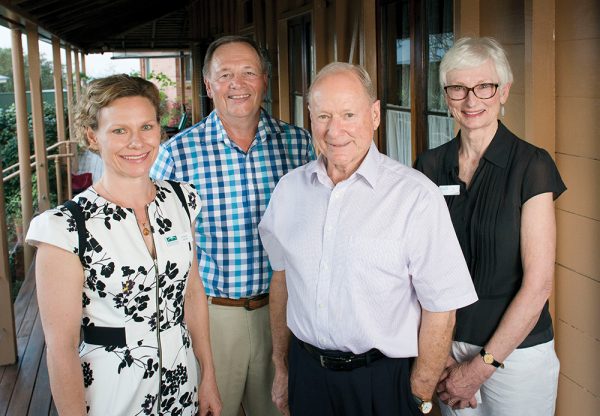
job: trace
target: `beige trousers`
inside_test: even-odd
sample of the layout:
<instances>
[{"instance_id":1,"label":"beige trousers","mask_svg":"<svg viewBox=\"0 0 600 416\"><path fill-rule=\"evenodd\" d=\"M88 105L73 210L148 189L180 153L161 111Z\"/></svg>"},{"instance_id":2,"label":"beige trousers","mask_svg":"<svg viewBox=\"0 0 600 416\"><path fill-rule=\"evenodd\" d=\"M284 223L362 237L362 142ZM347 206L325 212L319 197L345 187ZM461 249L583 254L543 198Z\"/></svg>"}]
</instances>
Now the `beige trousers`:
<instances>
[{"instance_id":1,"label":"beige trousers","mask_svg":"<svg viewBox=\"0 0 600 416\"><path fill-rule=\"evenodd\" d=\"M274 370L271 359L272 346L268 305L256 310L248 311L242 307L221 306L209 304L209 310L211 345L215 366L217 383L223 405L222 416L239 416L241 403L247 416L275 416L280 415L271 399L271 389L273 380Z\"/></svg>"}]
</instances>

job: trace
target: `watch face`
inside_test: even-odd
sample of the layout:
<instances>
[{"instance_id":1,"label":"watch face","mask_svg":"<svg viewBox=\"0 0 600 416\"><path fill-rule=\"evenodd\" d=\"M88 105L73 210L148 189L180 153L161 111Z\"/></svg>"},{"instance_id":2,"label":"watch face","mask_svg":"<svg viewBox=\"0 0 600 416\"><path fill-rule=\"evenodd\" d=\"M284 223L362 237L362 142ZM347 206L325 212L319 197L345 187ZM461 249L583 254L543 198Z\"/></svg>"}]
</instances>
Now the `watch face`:
<instances>
[{"instance_id":1,"label":"watch face","mask_svg":"<svg viewBox=\"0 0 600 416\"><path fill-rule=\"evenodd\" d=\"M421 402L420 409L423 414L427 414L430 413L433 407L432 402L428 401Z\"/></svg>"},{"instance_id":2,"label":"watch face","mask_svg":"<svg viewBox=\"0 0 600 416\"><path fill-rule=\"evenodd\" d=\"M492 355L490 354L485 354L483 357L484 362L487 364L492 364L494 361L494 359Z\"/></svg>"}]
</instances>

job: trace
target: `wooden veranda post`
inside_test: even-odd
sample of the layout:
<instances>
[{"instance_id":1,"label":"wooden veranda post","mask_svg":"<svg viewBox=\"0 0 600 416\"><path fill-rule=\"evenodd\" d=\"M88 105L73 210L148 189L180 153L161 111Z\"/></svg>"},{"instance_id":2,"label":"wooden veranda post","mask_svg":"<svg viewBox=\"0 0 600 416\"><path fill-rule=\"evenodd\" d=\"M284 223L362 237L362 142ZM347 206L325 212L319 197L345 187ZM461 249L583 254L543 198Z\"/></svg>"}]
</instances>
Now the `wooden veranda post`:
<instances>
[{"instance_id":1,"label":"wooden veranda post","mask_svg":"<svg viewBox=\"0 0 600 416\"><path fill-rule=\"evenodd\" d=\"M59 142L66 140L65 130L64 109L63 85L62 76L62 69L60 51L60 40L56 37L52 37L53 57L53 67L55 98L55 105L57 128L57 138ZM62 178L60 166L60 161L56 160L55 164L56 168L57 192L58 205L66 200L63 194ZM71 167L70 158L66 158L66 174L68 191L66 192L70 195L72 194L70 176L71 178ZM67 149L60 147L59 152Z\"/></svg>"},{"instance_id":2,"label":"wooden veranda post","mask_svg":"<svg viewBox=\"0 0 600 416\"><path fill-rule=\"evenodd\" d=\"M180 51L179 61L179 65L180 91L180 97L182 106L182 110L183 110L185 103L186 96L185 92L186 86L186 68L185 55L183 51Z\"/></svg>"},{"instance_id":3,"label":"wooden veranda post","mask_svg":"<svg viewBox=\"0 0 600 416\"><path fill-rule=\"evenodd\" d=\"M41 69L39 51L39 38L36 26L28 23L26 26L27 36L29 68L29 75L33 126L35 158L36 166L38 198L38 208L41 213L50 208L48 172L44 126L44 116L41 85Z\"/></svg>"},{"instance_id":4,"label":"wooden veranda post","mask_svg":"<svg viewBox=\"0 0 600 416\"><path fill-rule=\"evenodd\" d=\"M32 216L32 186L28 129L24 69L23 50L21 40L21 31L17 28L11 28L12 42L12 60L14 87L14 94L16 114L19 168L20 190L22 213L23 234L26 235ZM29 270L33 257L33 248L25 243L24 248L24 264L25 270Z\"/></svg>"},{"instance_id":5,"label":"wooden veranda post","mask_svg":"<svg viewBox=\"0 0 600 416\"><path fill-rule=\"evenodd\" d=\"M80 95L81 95L81 77L79 55L79 51L77 50L73 50L74 54L75 74L75 94L76 100L78 100Z\"/></svg>"},{"instance_id":6,"label":"wooden veranda post","mask_svg":"<svg viewBox=\"0 0 600 416\"><path fill-rule=\"evenodd\" d=\"M74 90L73 82L72 61L71 48L68 44L65 46L66 64L66 73L67 95L67 109L69 126L68 124L68 137L69 141L74 140L74 126L73 122L74 118L74 102L73 98ZM72 199L72 189L71 178L69 175L68 179L69 183L68 188L68 194L66 199ZM71 151L71 145L67 143L67 153L77 153ZM67 163L71 163L69 158ZM71 164L71 169L74 166ZM76 164L74 168L77 168Z\"/></svg>"},{"instance_id":7,"label":"wooden veranda post","mask_svg":"<svg viewBox=\"0 0 600 416\"><path fill-rule=\"evenodd\" d=\"M11 296L12 286L12 282L9 268L8 249L8 245L6 229L7 229L5 208L1 158L0 160L0 365L7 365L15 363L17 359L16 333L15 328L13 304Z\"/></svg>"}]
</instances>

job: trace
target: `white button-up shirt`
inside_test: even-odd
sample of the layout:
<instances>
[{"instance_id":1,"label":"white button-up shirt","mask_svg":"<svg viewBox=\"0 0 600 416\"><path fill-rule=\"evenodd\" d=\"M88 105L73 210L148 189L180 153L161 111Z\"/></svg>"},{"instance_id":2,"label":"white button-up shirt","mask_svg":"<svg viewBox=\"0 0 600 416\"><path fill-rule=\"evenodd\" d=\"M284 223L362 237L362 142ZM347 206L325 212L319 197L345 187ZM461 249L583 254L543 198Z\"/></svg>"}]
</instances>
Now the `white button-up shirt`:
<instances>
[{"instance_id":1,"label":"white button-up shirt","mask_svg":"<svg viewBox=\"0 0 600 416\"><path fill-rule=\"evenodd\" d=\"M389 357L412 357L418 355L418 331L422 307L433 312L453 310L475 302L477 298L442 195L438 188L418 171L402 165L379 152L373 144L361 165L348 179L335 185L328 176L322 157L289 173L280 180L259 226L260 235L274 270L285 270L288 294L287 324L296 337L319 348L360 353L376 348Z\"/></svg>"}]
</instances>

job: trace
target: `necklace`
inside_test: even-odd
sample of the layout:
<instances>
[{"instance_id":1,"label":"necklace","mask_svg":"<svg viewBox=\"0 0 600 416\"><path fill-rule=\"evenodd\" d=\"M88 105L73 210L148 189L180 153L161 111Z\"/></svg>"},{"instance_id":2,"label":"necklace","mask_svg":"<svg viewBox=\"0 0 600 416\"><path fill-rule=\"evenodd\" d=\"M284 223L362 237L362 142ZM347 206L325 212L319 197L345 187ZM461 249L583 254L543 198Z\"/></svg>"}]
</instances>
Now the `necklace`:
<instances>
[{"instance_id":1,"label":"necklace","mask_svg":"<svg viewBox=\"0 0 600 416\"><path fill-rule=\"evenodd\" d=\"M142 234L147 237L150 233L150 229L147 225L147 215L145 215L145 221L139 221L135 215L135 209L134 211L134 215L138 224L141 228ZM115 198L106 187L103 183L99 182L99 184L110 198L116 203L118 203L118 199Z\"/></svg>"}]
</instances>

